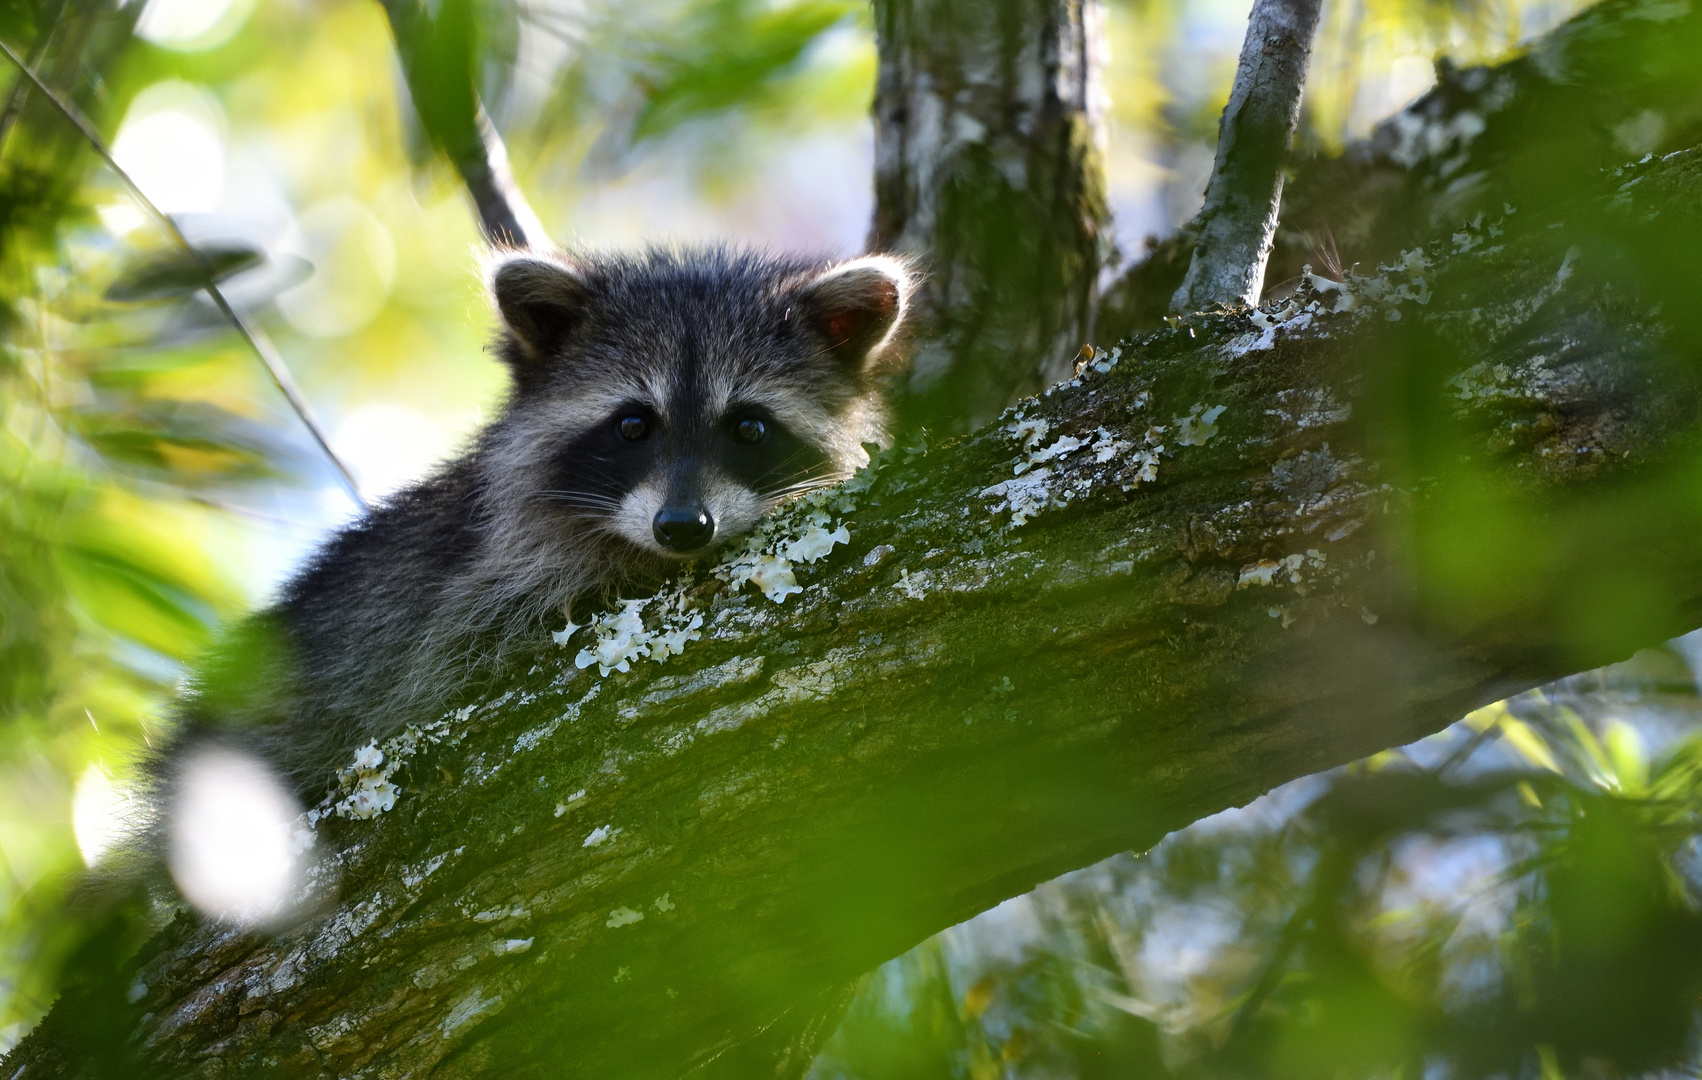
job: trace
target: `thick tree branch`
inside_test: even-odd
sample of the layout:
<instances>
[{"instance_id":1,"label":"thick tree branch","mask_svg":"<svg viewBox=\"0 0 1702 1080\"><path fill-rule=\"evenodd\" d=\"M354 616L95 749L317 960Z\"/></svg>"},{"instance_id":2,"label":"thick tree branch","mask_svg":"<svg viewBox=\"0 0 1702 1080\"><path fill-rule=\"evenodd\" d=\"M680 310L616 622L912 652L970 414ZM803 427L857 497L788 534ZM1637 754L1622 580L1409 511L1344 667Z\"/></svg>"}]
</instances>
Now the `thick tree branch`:
<instances>
[{"instance_id":1,"label":"thick tree branch","mask_svg":"<svg viewBox=\"0 0 1702 1080\"><path fill-rule=\"evenodd\" d=\"M1686 293L1702 269L1702 154L1691 152L1624 177L1610 199L1446 242L1394 273L1255 316L1192 316L1125 349L971 439L897 454L832 511L847 522L851 543L798 575L804 591L779 604L704 575L687 595L705 616L704 635L667 663L601 677L561 649L458 712L396 775L404 793L388 815L321 823L322 880L339 898L323 915L273 939L178 918L109 988L69 999L4 1062L7 1080L74 1076L98 1047L89 1018L120 1018L159 1075L398 1077L796 1076L845 982L920 939L1057 873L1133 847L1283 782L1437 730L1473 706L1661 640L1702 620L1702 320Z\"/></svg>"},{"instance_id":2,"label":"thick tree branch","mask_svg":"<svg viewBox=\"0 0 1702 1080\"><path fill-rule=\"evenodd\" d=\"M1283 167L1298 124L1301 100L1322 0L1255 0L1230 97L1221 118L1215 162L1202 209L1192 225L1197 237L1188 272L1171 300L1171 311L1180 314L1220 304L1256 305L1262 296L1266 265L1274 241L1283 187Z\"/></svg>"}]
</instances>

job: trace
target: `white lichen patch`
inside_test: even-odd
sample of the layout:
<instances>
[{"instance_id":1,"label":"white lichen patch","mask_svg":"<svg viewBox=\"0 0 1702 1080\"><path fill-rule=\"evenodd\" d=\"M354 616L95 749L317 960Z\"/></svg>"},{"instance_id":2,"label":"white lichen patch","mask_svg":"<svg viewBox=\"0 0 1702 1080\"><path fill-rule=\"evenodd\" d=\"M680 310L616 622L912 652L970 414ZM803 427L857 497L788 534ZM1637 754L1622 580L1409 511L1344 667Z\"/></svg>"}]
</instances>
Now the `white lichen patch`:
<instances>
[{"instance_id":1,"label":"white lichen patch","mask_svg":"<svg viewBox=\"0 0 1702 1080\"><path fill-rule=\"evenodd\" d=\"M978 494L983 498L996 498L1000 500L992 509L994 513L1009 510L1011 527L1019 527L1048 506L1066 504L1069 500L1067 488L1053 488L1054 472L1050 468L1042 467L1025 475L987 487Z\"/></svg>"},{"instance_id":2,"label":"white lichen patch","mask_svg":"<svg viewBox=\"0 0 1702 1080\"><path fill-rule=\"evenodd\" d=\"M621 601L617 610L595 614L587 625L594 640L579 650L574 664L581 669L596 665L600 675L629 671L633 662L642 659L662 662L682 652L686 643L701 638L703 615L692 607L685 593L685 582L650 597ZM569 623L569 631L578 628ZM567 640L558 636L558 644Z\"/></svg>"},{"instance_id":3,"label":"white lichen patch","mask_svg":"<svg viewBox=\"0 0 1702 1080\"><path fill-rule=\"evenodd\" d=\"M1347 281L1339 281L1316 274L1308 264L1303 269L1303 282L1318 297L1314 304L1309 304L1306 309L1308 314L1314 314L1320 311L1326 313L1340 313L1353 310L1357 305L1357 297Z\"/></svg>"},{"instance_id":4,"label":"white lichen patch","mask_svg":"<svg viewBox=\"0 0 1702 1080\"><path fill-rule=\"evenodd\" d=\"M1020 418L1003 429L1007 435L1018 442L1026 450L1030 450L1044 440L1050 429L1050 422L1042 418L1034 418L1026 419Z\"/></svg>"},{"instance_id":5,"label":"white lichen patch","mask_svg":"<svg viewBox=\"0 0 1702 1080\"><path fill-rule=\"evenodd\" d=\"M1107 463L1120 455L1135 449L1133 443L1119 438L1102 426L1095 431L1096 438L1089 448L1092 452L1095 462L1102 464Z\"/></svg>"},{"instance_id":6,"label":"white lichen patch","mask_svg":"<svg viewBox=\"0 0 1702 1080\"><path fill-rule=\"evenodd\" d=\"M1176 430L1175 443L1180 446L1204 446L1219 432L1215 421L1225 412L1227 407L1223 405L1209 406L1197 402L1190 410L1187 416L1175 418Z\"/></svg>"},{"instance_id":7,"label":"white lichen patch","mask_svg":"<svg viewBox=\"0 0 1702 1080\"><path fill-rule=\"evenodd\" d=\"M1466 253L1502 236L1505 232L1501 221L1486 222L1484 213L1480 211L1468 224L1451 235L1451 254L1457 255Z\"/></svg>"},{"instance_id":8,"label":"white lichen patch","mask_svg":"<svg viewBox=\"0 0 1702 1080\"><path fill-rule=\"evenodd\" d=\"M1303 266L1300 288L1290 296L1264 304L1247 315L1247 320L1253 329L1232 339L1225 348L1225 359L1235 360L1251 353L1274 349L1280 332L1297 333L1311 327L1317 317L1353 311L1358 305L1358 297L1349 282L1336 280L1313 273L1311 266Z\"/></svg>"},{"instance_id":9,"label":"white lichen patch","mask_svg":"<svg viewBox=\"0 0 1702 1080\"><path fill-rule=\"evenodd\" d=\"M1398 314L1398 305L1409 302L1427 306L1433 295L1428 276L1434 265L1422 247L1403 251L1396 262L1379 266L1377 275L1354 278L1354 284L1358 292L1368 300L1384 306L1386 314Z\"/></svg>"},{"instance_id":10,"label":"white lichen patch","mask_svg":"<svg viewBox=\"0 0 1702 1080\"><path fill-rule=\"evenodd\" d=\"M1301 553L1294 553L1277 560L1261 560L1243 567L1239 572L1236 589L1244 589L1250 587L1279 587L1285 584L1303 588L1308 579L1308 574L1323 569L1328 557L1318 549L1313 548Z\"/></svg>"},{"instance_id":11,"label":"white lichen patch","mask_svg":"<svg viewBox=\"0 0 1702 1080\"><path fill-rule=\"evenodd\" d=\"M1342 424L1352 416L1352 406L1336 398L1332 390L1326 387L1279 390L1270 397L1273 407L1265 409L1265 414L1276 418L1286 425L1301 431Z\"/></svg>"},{"instance_id":12,"label":"white lichen patch","mask_svg":"<svg viewBox=\"0 0 1702 1080\"><path fill-rule=\"evenodd\" d=\"M1059 438L1044 448L1033 452L1017 462L1014 468L1015 475L1020 475L1035 466L1043 464L1072 453L1086 445L1084 441L1073 436L1066 435Z\"/></svg>"},{"instance_id":13,"label":"white lichen patch","mask_svg":"<svg viewBox=\"0 0 1702 1080\"><path fill-rule=\"evenodd\" d=\"M1101 374L1110 372L1120 361L1122 357L1121 347L1114 347L1109 350L1097 349L1090 345L1083 347L1083 358L1076 364L1075 374L1079 378L1091 372Z\"/></svg>"},{"instance_id":14,"label":"white lichen patch","mask_svg":"<svg viewBox=\"0 0 1702 1080\"><path fill-rule=\"evenodd\" d=\"M755 531L727 552L712 572L727 585L727 592L738 592L747 582L756 586L768 600L778 603L802 591L795 576L795 565L815 563L829 554L835 546L850 543L849 526L835 519L834 513L849 513L855 504L843 486L814 493L786 505L761 521Z\"/></svg>"},{"instance_id":15,"label":"white lichen patch","mask_svg":"<svg viewBox=\"0 0 1702 1080\"><path fill-rule=\"evenodd\" d=\"M443 853L429 858L422 863L412 867L405 867L400 875L404 885L410 889L414 888L440 868L449 857L449 853Z\"/></svg>"},{"instance_id":16,"label":"white lichen patch","mask_svg":"<svg viewBox=\"0 0 1702 1080\"><path fill-rule=\"evenodd\" d=\"M337 771L337 787L316 807L304 813L296 820L291 837L292 850L298 854L313 846L317 824L329 816L368 820L393 808L399 791L393 779L395 773L424 746L440 742L450 734L451 726L448 718L425 724L409 725L400 732L381 743L374 741L359 749L349 765ZM477 706L470 706L449 715L463 722Z\"/></svg>"},{"instance_id":17,"label":"white lichen patch","mask_svg":"<svg viewBox=\"0 0 1702 1080\"><path fill-rule=\"evenodd\" d=\"M599 846L607 842L618 834L619 830L609 825L602 825L591 831L582 843L582 848L587 848Z\"/></svg>"},{"instance_id":18,"label":"white lichen patch","mask_svg":"<svg viewBox=\"0 0 1702 1080\"><path fill-rule=\"evenodd\" d=\"M643 913L628 907L623 906L611 911L609 919L604 923L607 928L617 928L642 921L645 917Z\"/></svg>"},{"instance_id":19,"label":"white lichen patch","mask_svg":"<svg viewBox=\"0 0 1702 1080\"><path fill-rule=\"evenodd\" d=\"M901 568L899 581L895 583L895 587L902 591L912 600L922 600L927 594L928 572L924 570L913 576L907 568Z\"/></svg>"},{"instance_id":20,"label":"white lichen patch","mask_svg":"<svg viewBox=\"0 0 1702 1080\"><path fill-rule=\"evenodd\" d=\"M1085 435L1063 435L1036 449L1051 430L1046 420L1024 419L1019 415L1014 423L1005 426L1002 431L1023 446L1024 452L1013 465L1014 477L978 491L981 498L998 500L991 508L993 513L1010 512L1010 526L1019 528L1044 509L1063 506L1112 483L1124 492L1157 479L1159 461L1165 451L1162 426L1151 426L1139 441L1121 437L1101 425Z\"/></svg>"}]
</instances>

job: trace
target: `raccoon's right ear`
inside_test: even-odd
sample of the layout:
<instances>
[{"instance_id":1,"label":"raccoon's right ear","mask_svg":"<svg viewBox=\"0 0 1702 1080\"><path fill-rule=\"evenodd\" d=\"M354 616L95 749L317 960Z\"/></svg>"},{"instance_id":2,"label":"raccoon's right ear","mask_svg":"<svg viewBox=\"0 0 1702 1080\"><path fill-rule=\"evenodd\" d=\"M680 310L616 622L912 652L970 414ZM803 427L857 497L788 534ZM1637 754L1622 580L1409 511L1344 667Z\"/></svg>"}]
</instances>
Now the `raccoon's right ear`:
<instances>
[{"instance_id":1,"label":"raccoon's right ear","mask_svg":"<svg viewBox=\"0 0 1702 1080\"><path fill-rule=\"evenodd\" d=\"M589 285L579 270L568 263L526 251L502 257L489 271L490 289L499 314L519 348L520 355L513 357L516 377L522 377L521 364L540 366L553 357L573 329L581 322L592 298Z\"/></svg>"}]
</instances>

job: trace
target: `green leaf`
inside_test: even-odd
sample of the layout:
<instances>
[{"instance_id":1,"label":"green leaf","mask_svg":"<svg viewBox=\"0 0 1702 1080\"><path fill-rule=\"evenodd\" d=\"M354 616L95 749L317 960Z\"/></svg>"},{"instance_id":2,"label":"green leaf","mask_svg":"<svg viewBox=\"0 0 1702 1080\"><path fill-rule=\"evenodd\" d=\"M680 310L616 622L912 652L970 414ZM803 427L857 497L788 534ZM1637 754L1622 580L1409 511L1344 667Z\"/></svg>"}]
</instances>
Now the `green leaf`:
<instances>
[{"instance_id":1,"label":"green leaf","mask_svg":"<svg viewBox=\"0 0 1702 1080\"><path fill-rule=\"evenodd\" d=\"M774 80L794 64L809 45L852 12L855 5L837 0L814 0L775 10L749 0L717 0L697 12L680 44L651 54L652 73L645 81L645 102L634 120L632 142L660 135L692 117L728 108L758 98Z\"/></svg>"},{"instance_id":2,"label":"green leaf","mask_svg":"<svg viewBox=\"0 0 1702 1080\"><path fill-rule=\"evenodd\" d=\"M262 251L239 241L212 241L195 246L200 258L180 248L172 248L143 255L130 262L104 292L107 300L124 303L161 300L193 294L205 287L209 271L215 284L262 264L266 257Z\"/></svg>"}]
</instances>

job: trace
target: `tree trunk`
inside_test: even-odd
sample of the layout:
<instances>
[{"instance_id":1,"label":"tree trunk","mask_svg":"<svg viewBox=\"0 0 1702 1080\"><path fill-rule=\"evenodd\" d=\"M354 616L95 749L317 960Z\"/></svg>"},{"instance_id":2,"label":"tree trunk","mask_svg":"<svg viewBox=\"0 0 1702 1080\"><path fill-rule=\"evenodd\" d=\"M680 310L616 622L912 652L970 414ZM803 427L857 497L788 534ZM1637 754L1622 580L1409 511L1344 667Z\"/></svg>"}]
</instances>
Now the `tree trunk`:
<instances>
[{"instance_id":1,"label":"tree trunk","mask_svg":"<svg viewBox=\"0 0 1702 1080\"><path fill-rule=\"evenodd\" d=\"M1447 239L1396 271L1270 314L1192 316L1129 345L971 438L894 453L823 509L849 528L850 543L796 573L803 590L780 604L702 571L677 594L704 616L701 637L668 662L604 675L574 666L575 640L419 735L417 752L393 747L399 802L377 819L321 821L323 914L272 938L179 918L109 982L71 995L0 1067L7 1080L78 1076L102 1047L95 1024L118 1023L138 1057L122 1075L332 1077L644 1077L800 1075L848 981L927 936L1058 873L1131 848L1287 781L1435 731L1476 705L1657 642L1702 621L1702 317L1687 295L1702 268L1702 152L1647 164L1562 218L1486 224L1472 244ZM798 506L776 528L804 529Z\"/></svg>"},{"instance_id":2,"label":"tree trunk","mask_svg":"<svg viewBox=\"0 0 1702 1080\"><path fill-rule=\"evenodd\" d=\"M1019 395L1029 393L1065 374L1080 345L1088 340L1107 221L1102 154L1104 132L1098 75L1101 40L1099 0L997 0L984 4L950 0L875 0L880 61L874 111L876 128L875 211L870 248L915 256L926 275L916 298L920 349L898 404L901 427L963 432L985 423Z\"/></svg>"}]
</instances>

